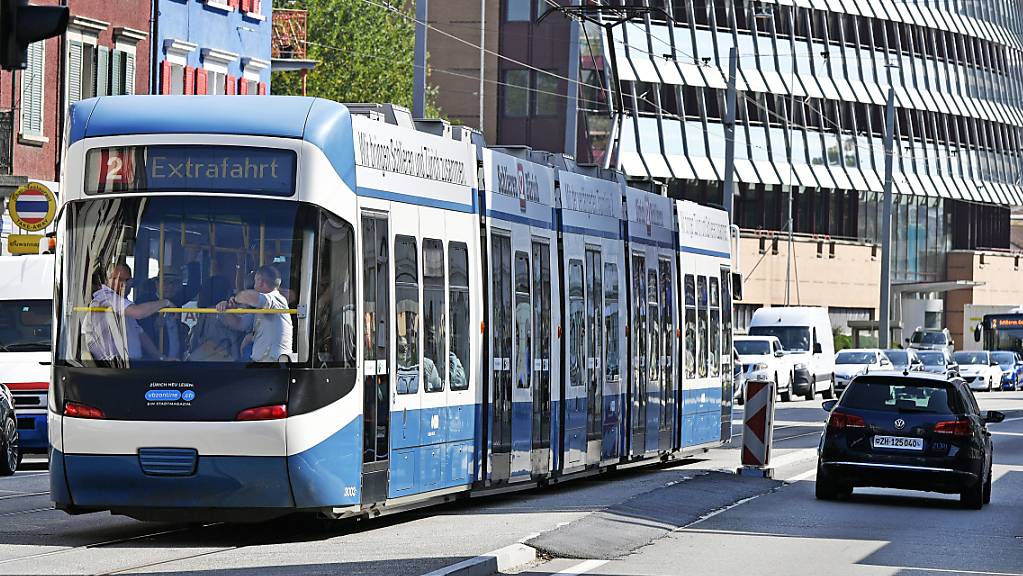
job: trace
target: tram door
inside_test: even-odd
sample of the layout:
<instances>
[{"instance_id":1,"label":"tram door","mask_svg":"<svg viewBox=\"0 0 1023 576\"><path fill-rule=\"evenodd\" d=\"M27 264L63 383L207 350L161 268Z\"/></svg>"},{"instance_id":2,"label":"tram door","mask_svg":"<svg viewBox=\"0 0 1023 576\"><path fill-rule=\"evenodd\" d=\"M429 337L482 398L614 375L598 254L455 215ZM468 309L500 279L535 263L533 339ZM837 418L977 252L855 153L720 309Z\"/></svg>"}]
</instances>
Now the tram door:
<instances>
[{"instance_id":1,"label":"tram door","mask_svg":"<svg viewBox=\"0 0 1023 576\"><path fill-rule=\"evenodd\" d=\"M550 469L551 407L550 359L552 334L551 321L551 298L550 247L548 243L533 241L531 248L532 252L533 318L534 327L533 334L535 351L533 363L532 456L531 468L533 477L545 477Z\"/></svg>"},{"instance_id":2,"label":"tram door","mask_svg":"<svg viewBox=\"0 0 1023 576\"><path fill-rule=\"evenodd\" d=\"M641 253L634 253L632 257L632 320L631 324L632 340L632 354L631 419L630 423L632 455L641 455L645 452L648 390L648 377L647 354L648 350L647 317L647 288L646 259Z\"/></svg>"},{"instance_id":3,"label":"tram door","mask_svg":"<svg viewBox=\"0 0 1023 576\"><path fill-rule=\"evenodd\" d=\"M603 381L604 371L603 313L602 260L600 250L586 249L586 284L587 358L586 383L587 389L586 466L598 464L600 460L603 426Z\"/></svg>"},{"instance_id":4,"label":"tram door","mask_svg":"<svg viewBox=\"0 0 1023 576\"><path fill-rule=\"evenodd\" d=\"M511 245L509 236L494 234L491 239L491 249L492 315L491 324L492 343L491 376L493 404L491 410L491 479L495 482L507 481L510 475L512 438L512 318Z\"/></svg>"},{"instance_id":5,"label":"tram door","mask_svg":"<svg viewBox=\"0 0 1023 576\"><path fill-rule=\"evenodd\" d=\"M389 259L388 222L385 216L364 214L362 218L364 282L364 363L363 460L361 502L365 504L386 500L388 489L390 404L389 360L389 288L388 267Z\"/></svg>"}]
</instances>

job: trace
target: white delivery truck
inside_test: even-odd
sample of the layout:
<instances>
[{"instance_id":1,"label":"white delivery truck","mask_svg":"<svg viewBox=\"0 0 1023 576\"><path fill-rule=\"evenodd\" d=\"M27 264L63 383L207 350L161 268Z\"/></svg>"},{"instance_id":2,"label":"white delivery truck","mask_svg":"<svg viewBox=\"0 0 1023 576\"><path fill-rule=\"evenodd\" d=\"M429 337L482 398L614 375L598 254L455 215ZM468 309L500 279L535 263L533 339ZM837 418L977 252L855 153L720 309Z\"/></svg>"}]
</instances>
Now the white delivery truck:
<instances>
[{"instance_id":1,"label":"white delivery truck","mask_svg":"<svg viewBox=\"0 0 1023 576\"><path fill-rule=\"evenodd\" d=\"M21 452L46 454L49 445L47 430L47 398L51 369L52 300L54 289L54 255L29 255L25 256L0 256L0 379L11 391L14 397Z\"/></svg>"},{"instance_id":2,"label":"white delivery truck","mask_svg":"<svg viewBox=\"0 0 1023 576\"><path fill-rule=\"evenodd\" d=\"M749 335L777 337L793 362L793 392L811 401L819 391L827 400L835 397L834 369L834 345L831 323L826 307L774 307L757 309L754 313L747 331Z\"/></svg>"}]
</instances>

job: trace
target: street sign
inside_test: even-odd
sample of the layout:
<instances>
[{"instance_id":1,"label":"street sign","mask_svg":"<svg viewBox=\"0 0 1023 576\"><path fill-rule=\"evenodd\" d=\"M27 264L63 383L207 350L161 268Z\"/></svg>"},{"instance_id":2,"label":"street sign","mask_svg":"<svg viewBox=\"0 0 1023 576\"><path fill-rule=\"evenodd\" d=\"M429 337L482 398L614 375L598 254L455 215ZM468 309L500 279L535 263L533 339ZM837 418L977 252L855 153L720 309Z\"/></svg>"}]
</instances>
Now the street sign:
<instances>
[{"instance_id":1,"label":"street sign","mask_svg":"<svg viewBox=\"0 0 1023 576\"><path fill-rule=\"evenodd\" d=\"M45 229L53 220L55 214L56 202L53 193L43 184L36 182L31 182L18 188L11 196L8 203L8 213L14 225L23 230L34 232Z\"/></svg>"},{"instance_id":2,"label":"street sign","mask_svg":"<svg viewBox=\"0 0 1023 576\"><path fill-rule=\"evenodd\" d=\"M40 254L40 244L44 237L43 235L35 234L10 234L8 237L8 251L13 255L36 254Z\"/></svg>"}]
</instances>

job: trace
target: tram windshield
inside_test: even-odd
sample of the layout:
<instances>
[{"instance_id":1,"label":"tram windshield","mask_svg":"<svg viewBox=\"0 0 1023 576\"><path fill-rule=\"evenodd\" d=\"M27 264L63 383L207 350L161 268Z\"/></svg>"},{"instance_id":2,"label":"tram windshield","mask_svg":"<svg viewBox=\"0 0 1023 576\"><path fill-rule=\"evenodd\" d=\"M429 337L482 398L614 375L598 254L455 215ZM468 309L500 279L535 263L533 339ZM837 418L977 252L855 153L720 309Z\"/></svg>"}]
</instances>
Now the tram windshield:
<instances>
[{"instance_id":1,"label":"tram windshield","mask_svg":"<svg viewBox=\"0 0 1023 576\"><path fill-rule=\"evenodd\" d=\"M308 359L308 327L299 312L309 306L319 214L315 208L290 202L222 197L164 196L102 199L68 205L66 240L68 245L63 270L57 362L72 366L133 367L154 364L228 363L246 365L275 365L283 360L302 362Z\"/></svg>"}]
</instances>

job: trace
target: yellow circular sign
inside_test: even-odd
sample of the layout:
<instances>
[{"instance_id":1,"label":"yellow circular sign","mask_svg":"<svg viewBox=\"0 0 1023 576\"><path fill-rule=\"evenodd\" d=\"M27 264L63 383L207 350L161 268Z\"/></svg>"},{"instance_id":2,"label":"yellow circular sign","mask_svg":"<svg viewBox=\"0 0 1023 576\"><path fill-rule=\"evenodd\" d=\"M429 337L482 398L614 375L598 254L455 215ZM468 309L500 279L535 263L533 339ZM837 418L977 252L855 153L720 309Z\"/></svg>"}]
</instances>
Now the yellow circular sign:
<instances>
[{"instance_id":1,"label":"yellow circular sign","mask_svg":"<svg viewBox=\"0 0 1023 576\"><path fill-rule=\"evenodd\" d=\"M8 203L8 213L14 225L23 230L30 231L40 231L47 227L53 220L55 213L56 203L54 195L45 185L35 182L31 182L18 188L11 196Z\"/></svg>"}]
</instances>

